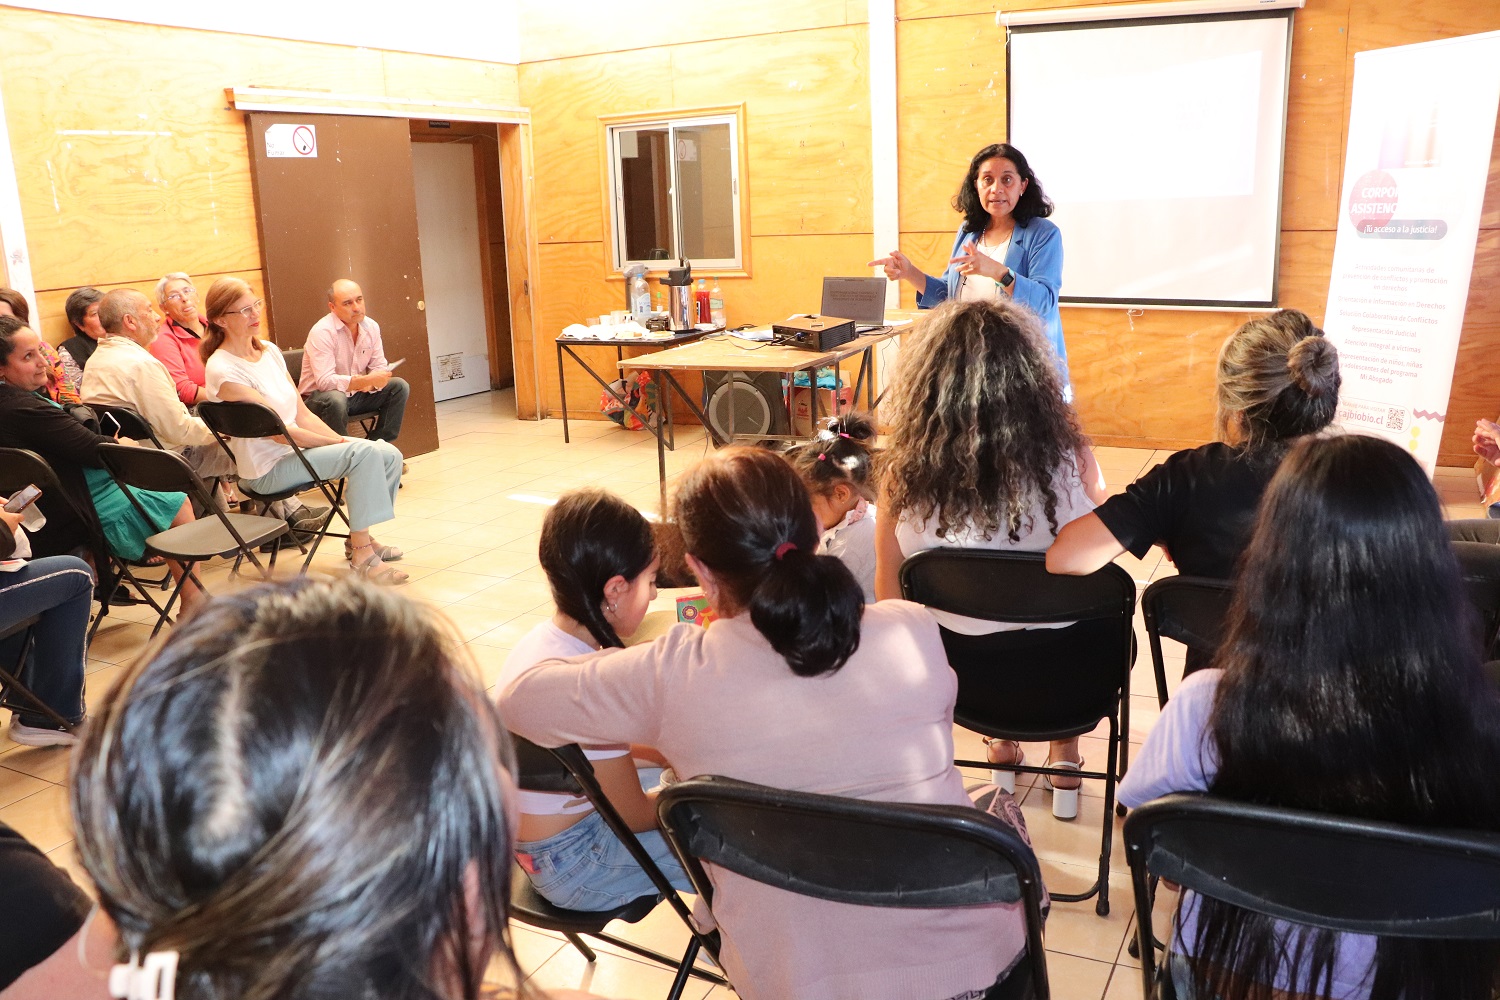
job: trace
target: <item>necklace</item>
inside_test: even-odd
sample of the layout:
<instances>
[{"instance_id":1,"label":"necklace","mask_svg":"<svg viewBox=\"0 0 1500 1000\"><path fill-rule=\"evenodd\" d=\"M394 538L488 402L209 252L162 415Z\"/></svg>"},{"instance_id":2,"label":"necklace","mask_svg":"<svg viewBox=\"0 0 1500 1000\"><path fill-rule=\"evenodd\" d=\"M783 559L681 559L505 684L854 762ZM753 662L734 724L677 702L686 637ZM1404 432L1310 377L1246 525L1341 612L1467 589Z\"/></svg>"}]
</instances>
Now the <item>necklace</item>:
<instances>
[{"instance_id":1,"label":"necklace","mask_svg":"<svg viewBox=\"0 0 1500 1000\"><path fill-rule=\"evenodd\" d=\"M992 242L987 242L985 238L989 236L992 227L987 227L985 231L981 234L979 242L982 246L994 247L1010 241L1013 236L1015 226L1012 221L1011 227L1003 239L996 239Z\"/></svg>"}]
</instances>

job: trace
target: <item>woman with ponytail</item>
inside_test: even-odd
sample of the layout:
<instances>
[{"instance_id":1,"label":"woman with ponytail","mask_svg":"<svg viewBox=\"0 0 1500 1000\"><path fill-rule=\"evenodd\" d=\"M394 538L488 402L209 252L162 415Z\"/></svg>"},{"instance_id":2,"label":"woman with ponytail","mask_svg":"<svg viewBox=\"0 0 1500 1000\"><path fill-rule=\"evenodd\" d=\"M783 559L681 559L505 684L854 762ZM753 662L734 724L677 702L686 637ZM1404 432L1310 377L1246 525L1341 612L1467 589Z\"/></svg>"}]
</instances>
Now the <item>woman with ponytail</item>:
<instances>
[{"instance_id":1,"label":"woman with ponytail","mask_svg":"<svg viewBox=\"0 0 1500 1000\"><path fill-rule=\"evenodd\" d=\"M1047 555L1047 568L1055 573L1087 575L1127 551L1140 559L1155 544L1161 544L1180 574L1230 579L1238 557L1248 543L1261 496L1289 446L1300 437L1324 430L1335 416L1340 384L1338 352L1304 312L1286 309L1249 321L1232 334L1220 349L1217 368L1217 441L1176 453L1088 515L1063 528Z\"/></svg>"},{"instance_id":2,"label":"woman with ponytail","mask_svg":"<svg viewBox=\"0 0 1500 1000\"><path fill-rule=\"evenodd\" d=\"M539 555L556 607L554 615L523 637L508 657L497 682L501 689L545 660L584 655L621 646L638 629L656 592L657 557L651 525L631 505L604 490L582 489L565 493L549 511L542 524ZM610 910L657 891L654 884L588 801L568 794L521 790L517 858L541 896L560 908L588 911ZM657 829L654 797L645 791L628 745L586 745L585 749L603 791L666 876L681 889L692 891L691 881Z\"/></svg>"},{"instance_id":3,"label":"woman with ponytail","mask_svg":"<svg viewBox=\"0 0 1500 1000\"><path fill-rule=\"evenodd\" d=\"M501 704L511 730L538 743L638 743L658 747L680 775L714 774L783 788L883 801L968 805L961 777L953 766L952 713L956 689L935 624L923 608L896 600L866 607L859 586L839 558L817 554L820 531L807 489L789 464L769 451L726 447L685 474L674 504L688 559L718 619L707 628L680 624L655 643L581 659L545 662L502 687ZM1014 906L981 906L947 910L875 908L815 900L711 868L716 888L713 915L723 935L722 960L738 995L746 1000L945 1000L980 996L1011 969L1024 951L1023 916Z\"/></svg>"}]
</instances>

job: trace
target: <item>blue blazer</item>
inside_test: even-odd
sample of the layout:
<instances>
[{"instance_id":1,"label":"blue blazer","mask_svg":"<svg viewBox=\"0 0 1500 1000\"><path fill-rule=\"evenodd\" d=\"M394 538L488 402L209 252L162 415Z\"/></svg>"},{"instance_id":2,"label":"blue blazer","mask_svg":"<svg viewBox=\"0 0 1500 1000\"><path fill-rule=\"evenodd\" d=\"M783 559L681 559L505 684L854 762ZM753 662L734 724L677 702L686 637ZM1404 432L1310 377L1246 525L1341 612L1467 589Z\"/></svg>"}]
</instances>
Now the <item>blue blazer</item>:
<instances>
[{"instance_id":1,"label":"blue blazer","mask_svg":"<svg viewBox=\"0 0 1500 1000\"><path fill-rule=\"evenodd\" d=\"M1016 224L1004 263L1015 273L1014 300L1030 308L1043 322L1046 334L1056 353L1065 397L1071 399L1071 388L1066 350L1058 306L1063 260L1063 248L1059 228L1047 219L1035 218L1024 225ZM940 275L929 279L924 292L916 299L919 309L929 309L958 294L961 277L955 266L950 264ZM950 258L957 255L965 242L979 237L962 225L957 232Z\"/></svg>"}]
</instances>

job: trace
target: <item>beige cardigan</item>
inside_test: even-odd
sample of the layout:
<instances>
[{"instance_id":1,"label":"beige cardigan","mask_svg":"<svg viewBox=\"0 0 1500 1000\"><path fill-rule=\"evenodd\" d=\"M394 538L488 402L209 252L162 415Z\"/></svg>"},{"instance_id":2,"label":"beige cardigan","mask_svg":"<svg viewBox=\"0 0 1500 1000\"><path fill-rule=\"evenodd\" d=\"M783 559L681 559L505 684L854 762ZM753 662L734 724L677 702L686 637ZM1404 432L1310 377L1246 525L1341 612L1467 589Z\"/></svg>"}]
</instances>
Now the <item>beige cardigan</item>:
<instances>
[{"instance_id":1,"label":"beige cardigan","mask_svg":"<svg viewBox=\"0 0 1500 1000\"><path fill-rule=\"evenodd\" d=\"M919 605L889 600L866 608L859 650L838 673L820 678L798 678L745 616L715 621L708 629L680 624L653 644L543 663L514 681L501 693L500 706L510 730L541 744L625 742L656 746L683 777L710 773L789 789L885 801L968 805L960 773L953 767L952 713L957 688L932 617ZM751 1000L939 1000L990 986L1025 948L1020 906L902 910L833 903L796 895L715 869L715 919L723 933L723 963L740 997Z\"/></svg>"}]
</instances>

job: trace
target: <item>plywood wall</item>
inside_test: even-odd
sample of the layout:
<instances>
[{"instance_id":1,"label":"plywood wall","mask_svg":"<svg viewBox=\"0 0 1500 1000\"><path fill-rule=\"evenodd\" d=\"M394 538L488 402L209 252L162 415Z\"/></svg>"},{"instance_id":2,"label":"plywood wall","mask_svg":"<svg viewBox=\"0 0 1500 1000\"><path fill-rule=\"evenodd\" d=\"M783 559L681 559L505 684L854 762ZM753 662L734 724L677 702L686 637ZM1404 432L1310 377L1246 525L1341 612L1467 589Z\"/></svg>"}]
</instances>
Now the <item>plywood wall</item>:
<instances>
[{"instance_id":1,"label":"plywood wall","mask_svg":"<svg viewBox=\"0 0 1500 1000\"><path fill-rule=\"evenodd\" d=\"M749 199L747 243L750 276L721 279L730 324L767 321L818 307L824 274L864 274L872 235L867 25L845 22L845 3L818 1L805 6L835 24L792 31L657 46L521 64L521 102L532 111L539 259L535 287L538 325L537 353L545 411L558 412L557 363L550 341L568 324L624 307L623 282L610 276L601 116L743 104L746 167L741 196ZM600 393L596 385L568 362L570 406L592 408ZM605 369L614 353L602 348L594 352Z\"/></svg>"},{"instance_id":2,"label":"plywood wall","mask_svg":"<svg viewBox=\"0 0 1500 1000\"><path fill-rule=\"evenodd\" d=\"M150 292L160 275L181 269L194 275L202 292L223 273L246 278L259 292L261 267L243 115L226 106L225 87L246 85L420 99L516 104L518 97L517 69L512 65L94 19L0 7L0 37L6 40L0 75L44 335L55 342L68 336L61 304L72 289L87 283L103 289L127 285Z\"/></svg>"},{"instance_id":3,"label":"plywood wall","mask_svg":"<svg viewBox=\"0 0 1500 1000\"><path fill-rule=\"evenodd\" d=\"M1281 240L1280 302L1321 320L1328 292L1343 162L1344 140L1355 51L1500 29L1500 5L1443 0L1416 7L1370 0L1310 0L1295 18ZM1075 6L1062 0L997 3L981 0L897 0L901 247L928 271L940 268L959 220L948 204L974 150L1005 135L1004 29L996 24L996 10ZM1218 344L1247 318L1244 314L1064 308L1062 313L1080 414L1094 440L1107 444L1177 447L1200 443L1213 435L1213 370ZM1446 464L1468 464L1468 438L1475 418L1500 414L1500 147L1498 142L1440 460ZM1119 155L1149 155L1149 151L1122 150ZM1033 163L1045 183L1046 165Z\"/></svg>"}]
</instances>

